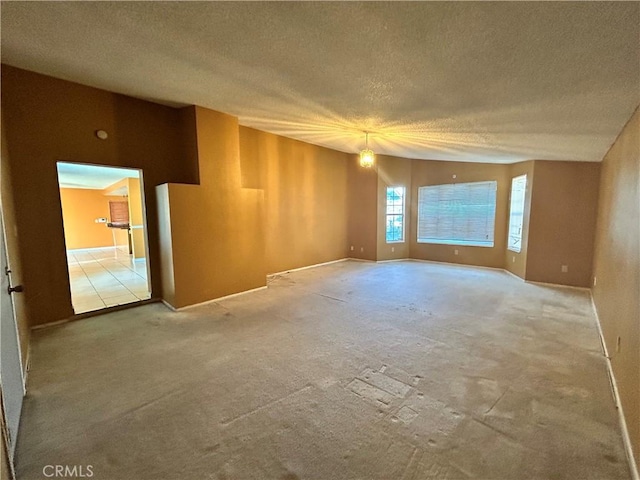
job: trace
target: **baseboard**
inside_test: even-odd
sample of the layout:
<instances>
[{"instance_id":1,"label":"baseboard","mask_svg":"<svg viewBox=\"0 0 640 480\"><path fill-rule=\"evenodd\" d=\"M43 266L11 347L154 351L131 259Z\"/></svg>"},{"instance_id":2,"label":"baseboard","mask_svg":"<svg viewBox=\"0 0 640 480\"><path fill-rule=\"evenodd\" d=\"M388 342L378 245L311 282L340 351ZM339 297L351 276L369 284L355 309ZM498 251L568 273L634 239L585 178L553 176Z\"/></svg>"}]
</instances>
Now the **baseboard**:
<instances>
[{"instance_id":1,"label":"baseboard","mask_svg":"<svg viewBox=\"0 0 640 480\"><path fill-rule=\"evenodd\" d=\"M521 281L521 282L525 282L525 280L512 272L505 268L505 269L502 270L509 275Z\"/></svg>"},{"instance_id":2,"label":"baseboard","mask_svg":"<svg viewBox=\"0 0 640 480\"><path fill-rule=\"evenodd\" d=\"M408 258L404 260L406 260L414 262L427 263L437 264L450 266L471 268L486 269L496 271L503 271L506 269L499 267L495 267L467 264L448 262L441 261L420 259L412 258Z\"/></svg>"},{"instance_id":3,"label":"baseboard","mask_svg":"<svg viewBox=\"0 0 640 480\"><path fill-rule=\"evenodd\" d=\"M360 262L365 263L378 263L374 260L357 258L353 257L350 257L344 260Z\"/></svg>"},{"instance_id":4,"label":"baseboard","mask_svg":"<svg viewBox=\"0 0 640 480\"><path fill-rule=\"evenodd\" d=\"M629 465L632 480L640 480L640 477L634 455L630 437L620 398L616 379L613 370L607 346L604 337L600 320L593 296L592 292L590 291L591 304L596 318L596 322L604 354L611 385L614 401L618 412L619 420L622 432L624 446Z\"/></svg>"},{"instance_id":5,"label":"baseboard","mask_svg":"<svg viewBox=\"0 0 640 480\"><path fill-rule=\"evenodd\" d=\"M590 288L586 287L580 287L576 286L559 284L544 282L533 281L525 280L526 283L542 286L547 286L551 287L569 289L581 291L585 291L590 292Z\"/></svg>"},{"instance_id":6,"label":"baseboard","mask_svg":"<svg viewBox=\"0 0 640 480\"><path fill-rule=\"evenodd\" d=\"M112 245L109 246L97 247L92 247L73 249L67 249L66 251L69 253L79 252L86 251L105 250L108 249L115 249L119 248Z\"/></svg>"},{"instance_id":7,"label":"baseboard","mask_svg":"<svg viewBox=\"0 0 640 480\"><path fill-rule=\"evenodd\" d=\"M166 307L172 311L177 312L175 311L179 311L178 310L166 301L163 299L161 299L161 303L165 305Z\"/></svg>"},{"instance_id":8,"label":"baseboard","mask_svg":"<svg viewBox=\"0 0 640 480\"><path fill-rule=\"evenodd\" d=\"M349 260L349 258L344 258L340 259L316 264L300 267L279 272L267 274L267 278L298 271L314 268L342 262Z\"/></svg>"},{"instance_id":9,"label":"baseboard","mask_svg":"<svg viewBox=\"0 0 640 480\"><path fill-rule=\"evenodd\" d=\"M375 262L377 263L385 263L400 262L410 260L407 258L399 258L401 259L397 259L379 260Z\"/></svg>"},{"instance_id":10,"label":"baseboard","mask_svg":"<svg viewBox=\"0 0 640 480\"><path fill-rule=\"evenodd\" d=\"M199 307L229 299L243 295L267 289L267 286L262 286L256 288L220 297L209 300L195 304L185 306L176 308L171 305L164 300L161 300L167 307L176 312L179 312L194 308Z\"/></svg>"}]
</instances>

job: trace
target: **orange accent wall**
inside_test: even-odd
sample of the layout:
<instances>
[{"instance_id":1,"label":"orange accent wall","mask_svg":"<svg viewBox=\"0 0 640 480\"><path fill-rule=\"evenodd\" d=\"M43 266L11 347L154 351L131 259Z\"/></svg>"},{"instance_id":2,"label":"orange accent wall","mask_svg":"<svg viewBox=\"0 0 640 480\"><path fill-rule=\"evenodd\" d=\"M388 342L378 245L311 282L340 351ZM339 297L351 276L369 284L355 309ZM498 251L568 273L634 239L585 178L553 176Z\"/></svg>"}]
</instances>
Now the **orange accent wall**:
<instances>
[{"instance_id":1,"label":"orange accent wall","mask_svg":"<svg viewBox=\"0 0 640 480\"><path fill-rule=\"evenodd\" d=\"M111 231L104 223L95 223L96 218L109 218L108 198L104 195L102 190L65 188L60 188L60 195L64 226L65 243L67 249L76 249L106 247L113 246L113 239Z\"/></svg>"}]
</instances>

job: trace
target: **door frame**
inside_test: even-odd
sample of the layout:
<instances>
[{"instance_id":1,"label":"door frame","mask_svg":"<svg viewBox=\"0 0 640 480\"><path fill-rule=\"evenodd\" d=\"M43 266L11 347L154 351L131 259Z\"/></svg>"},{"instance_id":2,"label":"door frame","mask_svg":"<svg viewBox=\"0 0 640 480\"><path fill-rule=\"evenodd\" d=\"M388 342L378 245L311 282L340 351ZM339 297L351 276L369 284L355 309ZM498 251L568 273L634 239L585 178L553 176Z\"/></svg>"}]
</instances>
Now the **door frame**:
<instances>
[{"instance_id":1,"label":"door frame","mask_svg":"<svg viewBox=\"0 0 640 480\"><path fill-rule=\"evenodd\" d=\"M81 161L58 159L56 162L56 180L59 192L62 187L60 185L60 180L57 168L58 164L63 163L105 168L133 170L138 172L138 178L140 185L140 191L143 221L143 226L145 245L145 252L147 279L147 288L149 293L149 297L153 298L151 271L149 233L147 217L147 207L146 196L144 186L144 172L142 168L136 167L106 164L92 163ZM60 216L62 223L63 241L65 245L65 262L67 266L67 277L70 293L71 287L71 280L69 274L68 262L64 223L64 212L61 199L59 196ZM108 307L81 313L77 313L73 307L73 300L71 306L74 313L74 317L97 314L114 307ZM125 305L134 305L147 300L140 300ZM131 235L131 226L129 229L129 235ZM124 306L120 304L118 307Z\"/></svg>"}]
</instances>

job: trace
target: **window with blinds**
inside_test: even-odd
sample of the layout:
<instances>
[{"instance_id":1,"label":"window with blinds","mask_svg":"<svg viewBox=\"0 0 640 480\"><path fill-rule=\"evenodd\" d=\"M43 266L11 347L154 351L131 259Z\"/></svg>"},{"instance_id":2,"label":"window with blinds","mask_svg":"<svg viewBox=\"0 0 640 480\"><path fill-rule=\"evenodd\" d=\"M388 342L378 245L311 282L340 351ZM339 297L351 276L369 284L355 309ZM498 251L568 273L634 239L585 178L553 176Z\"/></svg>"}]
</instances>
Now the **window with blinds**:
<instances>
[{"instance_id":1,"label":"window with blinds","mask_svg":"<svg viewBox=\"0 0 640 480\"><path fill-rule=\"evenodd\" d=\"M404 242L404 221L405 199L405 187L387 187L386 214L386 243L395 243Z\"/></svg>"},{"instance_id":2,"label":"window with blinds","mask_svg":"<svg viewBox=\"0 0 640 480\"><path fill-rule=\"evenodd\" d=\"M129 210L127 201L109 201L110 219L110 223L115 224L129 224Z\"/></svg>"},{"instance_id":3,"label":"window with blinds","mask_svg":"<svg viewBox=\"0 0 640 480\"><path fill-rule=\"evenodd\" d=\"M526 174L512 179L510 206L510 211L508 235L508 249L517 253L521 252L522 242L522 232L524 217L525 198L527 178Z\"/></svg>"},{"instance_id":4,"label":"window with blinds","mask_svg":"<svg viewBox=\"0 0 640 480\"><path fill-rule=\"evenodd\" d=\"M494 247L494 231L495 221L497 181L492 181L425 186L418 189L418 204L417 241L421 243L432 243L454 245L464 245L490 247Z\"/></svg>"}]
</instances>

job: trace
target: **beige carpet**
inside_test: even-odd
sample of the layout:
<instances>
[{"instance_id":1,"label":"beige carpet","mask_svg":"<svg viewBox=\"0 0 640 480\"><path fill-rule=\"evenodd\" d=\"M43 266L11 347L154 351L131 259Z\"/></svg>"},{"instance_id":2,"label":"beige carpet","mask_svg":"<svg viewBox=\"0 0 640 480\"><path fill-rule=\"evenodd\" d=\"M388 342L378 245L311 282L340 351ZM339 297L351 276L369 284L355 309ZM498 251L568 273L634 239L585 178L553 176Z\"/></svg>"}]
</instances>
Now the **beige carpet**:
<instances>
[{"instance_id":1,"label":"beige carpet","mask_svg":"<svg viewBox=\"0 0 640 480\"><path fill-rule=\"evenodd\" d=\"M501 271L418 262L375 264L349 261L271 278L268 289L175 313L158 304L117 312L35 332L31 353L32 360L17 452L18 479L42 479L45 465L90 466L95 480L282 479L626 479L630 476L588 292L527 284Z\"/></svg>"}]
</instances>

